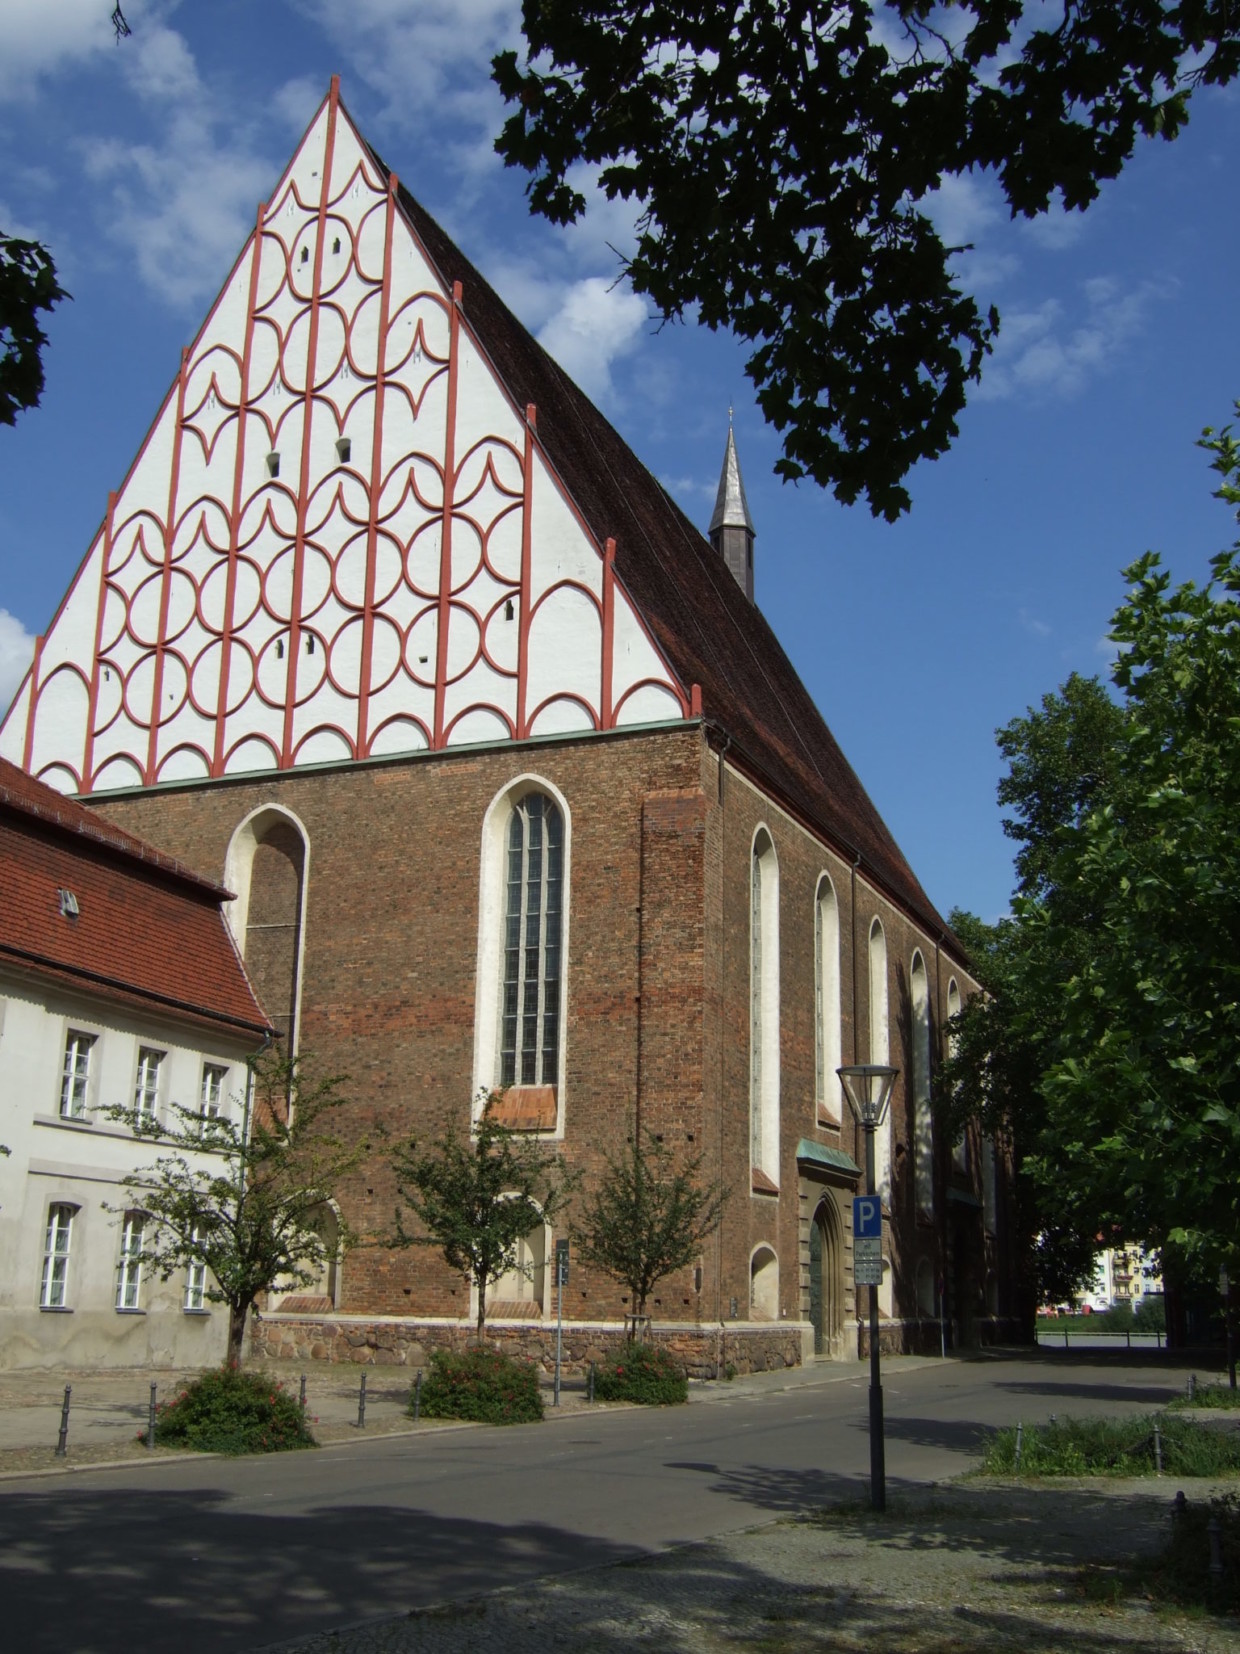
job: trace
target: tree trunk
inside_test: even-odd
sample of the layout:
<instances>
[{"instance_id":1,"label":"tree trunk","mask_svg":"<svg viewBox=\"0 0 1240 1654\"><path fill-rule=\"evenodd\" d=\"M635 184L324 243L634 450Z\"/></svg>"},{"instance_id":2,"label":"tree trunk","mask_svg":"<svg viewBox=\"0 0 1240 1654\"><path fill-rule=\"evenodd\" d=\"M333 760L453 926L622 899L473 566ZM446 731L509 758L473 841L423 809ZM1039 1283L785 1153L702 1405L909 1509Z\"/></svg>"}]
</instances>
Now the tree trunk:
<instances>
[{"instance_id":1,"label":"tree trunk","mask_svg":"<svg viewBox=\"0 0 1240 1654\"><path fill-rule=\"evenodd\" d=\"M229 1305L228 1338L226 1364L230 1367L240 1366L243 1348L244 1337L250 1305L248 1302L242 1305Z\"/></svg>"},{"instance_id":2,"label":"tree trunk","mask_svg":"<svg viewBox=\"0 0 1240 1654\"><path fill-rule=\"evenodd\" d=\"M483 1277L478 1280L478 1310L476 1328L476 1339L479 1346L484 1342L485 1332L487 1279Z\"/></svg>"}]
</instances>

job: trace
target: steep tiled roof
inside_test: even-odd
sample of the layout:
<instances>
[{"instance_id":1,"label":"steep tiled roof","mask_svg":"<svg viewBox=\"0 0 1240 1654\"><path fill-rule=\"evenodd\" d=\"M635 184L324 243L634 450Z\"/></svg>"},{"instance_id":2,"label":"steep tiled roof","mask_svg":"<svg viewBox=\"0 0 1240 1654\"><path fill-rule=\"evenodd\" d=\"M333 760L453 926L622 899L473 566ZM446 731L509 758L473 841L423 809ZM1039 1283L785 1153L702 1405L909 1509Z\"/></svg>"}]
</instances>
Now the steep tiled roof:
<instances>
[{"instance_id":1,"label":"steep tiled roof","mask_svg":"<svg viewBox=\"0 0 1240 1654\"><path fill-rule=\"evenodd\" d=\"M270 1028L248 981L221 907L228 893L0 758L0 961L112 998L258 1034ZM75 918L61 912L60 890L71 891L79 909Z\"/></svg>"},{"instance_id":2,"label":"steep tiled roof","mask_svg":"<svg viewBox=\"0 0 1240 1654\"><path fill-rule=\"evenodd\" d=\"M781 795L794 811L841 849L860 855L862 869L935 935L947 931L762 614L743 594L724 562L597 409L525 329L430 215L402 186L400 202L444 283L462 282L464 317L518 405L535 404L539 442L599 543L612 536L617 541L616 570L685 689L700 683L705 717L722 725L732 743L731 753Z\"/></svg>"}]
</instances>

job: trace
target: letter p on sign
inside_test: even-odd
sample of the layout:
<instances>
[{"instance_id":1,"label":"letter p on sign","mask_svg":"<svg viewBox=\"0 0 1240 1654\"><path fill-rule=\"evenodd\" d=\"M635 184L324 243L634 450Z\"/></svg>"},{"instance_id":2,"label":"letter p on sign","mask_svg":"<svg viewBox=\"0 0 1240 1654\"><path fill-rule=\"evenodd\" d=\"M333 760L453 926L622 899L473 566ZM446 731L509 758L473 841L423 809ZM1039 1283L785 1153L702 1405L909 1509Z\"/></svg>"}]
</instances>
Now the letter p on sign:
<instances>
[{"instance_id":1,"label":"letter p on sign","mask_svg":"<svg viewBox=\"0 0 1240 1654\"><path fill-rule=\"evenodd\" d=\"M880 1238L882 1233L881 1204L878 1195L854 1197L853 1206L853 1229L854 1237L859 1239L872 1238Z\"/></svg>"}]
</instances>

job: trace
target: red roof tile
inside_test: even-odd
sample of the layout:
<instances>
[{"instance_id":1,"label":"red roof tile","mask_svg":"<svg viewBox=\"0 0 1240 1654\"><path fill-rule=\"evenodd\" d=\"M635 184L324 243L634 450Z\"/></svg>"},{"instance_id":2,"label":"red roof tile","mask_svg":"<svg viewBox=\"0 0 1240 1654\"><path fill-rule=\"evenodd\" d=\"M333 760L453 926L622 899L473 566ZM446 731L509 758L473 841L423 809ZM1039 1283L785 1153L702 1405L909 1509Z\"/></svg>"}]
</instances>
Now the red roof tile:
<instances>
[{"instance_id":1,"label":"red roof tile","mask_svg":"<svg viewBox=\"0 0 1240 1654\"><path fill-rule=\"evenodd\" d=\"M221 907L228 893L72 800L66 799L0 758L0 962L73 982L90 991L258 1034L272 1027L255 998ZM63 913L59 891L71 891L79 910L75 918Z\"/></svg>"}]
</instances>

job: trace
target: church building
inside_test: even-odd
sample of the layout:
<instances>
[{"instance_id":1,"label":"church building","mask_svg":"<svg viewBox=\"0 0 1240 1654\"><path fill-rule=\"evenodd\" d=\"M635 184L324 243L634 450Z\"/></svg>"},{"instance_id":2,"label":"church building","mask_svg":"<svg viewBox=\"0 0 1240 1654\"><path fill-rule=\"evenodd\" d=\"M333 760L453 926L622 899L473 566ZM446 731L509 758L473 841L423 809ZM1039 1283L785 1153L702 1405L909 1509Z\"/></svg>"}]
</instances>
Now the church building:
<instances>
[{"instance_id":1,"label":"church building","mask_svg":"<svg viewBox=\"0 0 1240 1654\"><path fill-rule=\"evenodd\" d=\"M345 1075L355 1129L426 1142L499 1090L503 1120L554 1145L587 1183L635 1136L652 1136L727 1188L724 1216L694 1265L656 1287L652 1328L704 1374L859 1354L869 1289L852 1286L851 1198L863 1189L864 1146L835 1073L841 1062L891 1062L900 1072L878 1151L887 1265L879 1294L884 1346L905 1351L998 1336L1017 1311L1008 1160L993 1143L936 1134L935 1078L947 1019L976 988L958 943L927 897L754 602L754 533L731 431L707 539L360 136L333 83L177 373L0 730L0 754L233 893L228 919L260 1003L286 1043ZM468 1330L471 1289L431 1249L351 1251L309 1292L271 1300L254 1336L271 1353L404 1363ZM490 1305L490 1334L538 1354L555 1311L549 1225ZM629 1307L615 1282L575 1263L564 1299L565 1350L580 1361L622 1333ZM382 1148L338 1195L355 1231L389 1232L396 1194Z\"/></svg>"}]
</instances>

